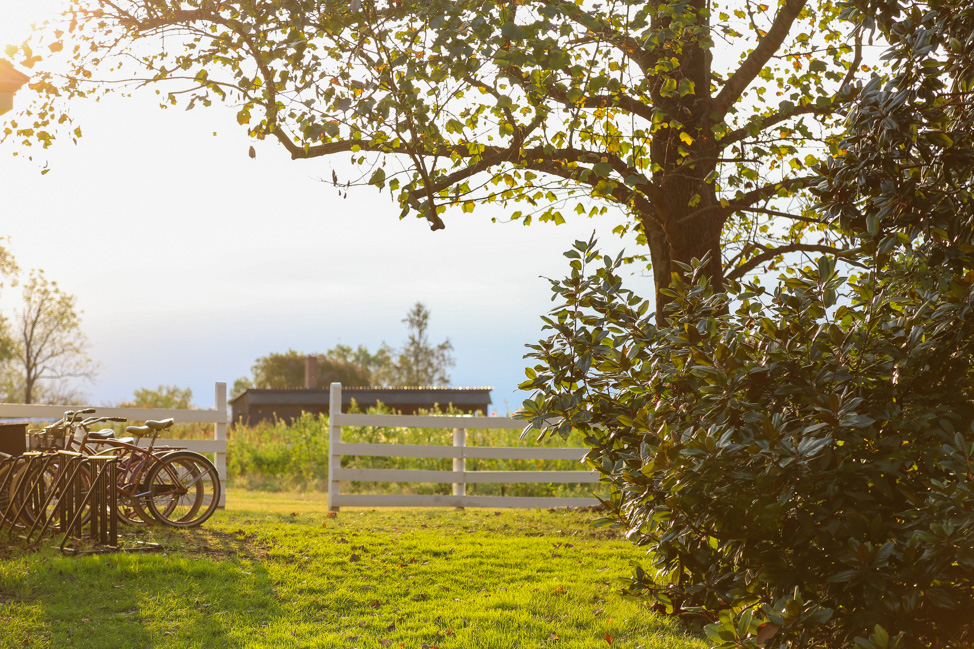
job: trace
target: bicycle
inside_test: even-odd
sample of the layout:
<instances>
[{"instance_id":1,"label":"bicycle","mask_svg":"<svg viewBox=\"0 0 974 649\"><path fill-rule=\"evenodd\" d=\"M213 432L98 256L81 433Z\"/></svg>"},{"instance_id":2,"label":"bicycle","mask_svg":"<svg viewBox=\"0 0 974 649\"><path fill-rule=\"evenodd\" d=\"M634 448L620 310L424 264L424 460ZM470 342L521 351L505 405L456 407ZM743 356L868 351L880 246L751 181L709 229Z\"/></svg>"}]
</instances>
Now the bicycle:
<instances>
[{"instance_id":1,"label":"bicycle","mask_svg":"<svg viewBox=\"0 0 974 649\"><path fill-rule=\"evenodd\" d=\"M142 426L129 426L124 430L133 437L117 438L113 429L90 431L93 424L110 421L127 421L120 417L91 417L78 421L79 415L95 413L93 408L67 412L62 419L33 434L32 448L46 445L77 452L89 457L112 455L117 458L118 478L116 488L119 503L117 513L122 521L131 524L158 522L172 527L191 527L201 524L210 517L219 505L222 488L216 468L205 456L188 450L168 447L155 447L155 442L160 432L171 427L175 420L148 421ZM143 448L136 443L136 437L151 437L148 446ZM89 484L92 476L86 476Z\"/></svg>"},{"instance_id":2,"label":"bicycle","mask_svg":"<svg viewBox=\"0 0 974 649\"><path fill-rule=\"evenodd\" d=\"M88 451L88 442L98 446L108 446L98 454L112 453L119 457L120 474L118 490L122 502L128 503L139 518L147 522L155 521L172 527L190 527L202 524L211 516L219 505L222 488L217 470L210 460L201 454L183 449L154 446L159 433L175 424L173 419L147 421L141 426L128 426L125 430L133 438L115 438L112 429L90 432L90 425L112 418L98 417L84 420L78 426L86 432L80 444L81 453ZM134 443L136 438L150 437L148 446L144 448ZM121 517L129 513L120 510Z\"/></svg>"}]
</instances>

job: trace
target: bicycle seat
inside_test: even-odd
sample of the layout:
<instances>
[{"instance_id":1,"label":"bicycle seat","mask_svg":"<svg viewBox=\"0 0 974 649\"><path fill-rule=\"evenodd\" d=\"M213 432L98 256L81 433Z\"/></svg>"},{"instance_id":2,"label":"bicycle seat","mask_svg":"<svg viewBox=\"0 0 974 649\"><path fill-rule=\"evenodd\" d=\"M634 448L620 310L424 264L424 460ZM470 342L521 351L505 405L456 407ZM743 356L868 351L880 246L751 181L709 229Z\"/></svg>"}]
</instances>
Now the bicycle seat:
<instances>
[{"instance_id":1,"label":"bicycle seat","mask_svg":"<svg viewBox=\"0 0 974 649\"><path fill-rule=\"evenodd\" d=\"M137 443L134 437L123 437L115 440L121 443L133 445Z\"/></svg>"},{"instance_id":2,"label":"bicycle seat","mask_svg":"<svg viewBox=\"0 0 974 649\"><path fill-rule=\"evenodd\" d=\"M115 438L115 434L114 430L110 429L102 429L102 430L90 432L88 434L89 439L103 440Z\"/></svg>"},{"instance_id":3,"label":"bicycle seat","mask_svg":"<svg viewBox=\"0 0 974 649\"><path fill-rule=\"evenodd\" d=\"M170 427L174 424L174 418L168 418L164 420L149 420L145 421L145 426L155 431L160 431Z\"/></svg>"}]
</instances>

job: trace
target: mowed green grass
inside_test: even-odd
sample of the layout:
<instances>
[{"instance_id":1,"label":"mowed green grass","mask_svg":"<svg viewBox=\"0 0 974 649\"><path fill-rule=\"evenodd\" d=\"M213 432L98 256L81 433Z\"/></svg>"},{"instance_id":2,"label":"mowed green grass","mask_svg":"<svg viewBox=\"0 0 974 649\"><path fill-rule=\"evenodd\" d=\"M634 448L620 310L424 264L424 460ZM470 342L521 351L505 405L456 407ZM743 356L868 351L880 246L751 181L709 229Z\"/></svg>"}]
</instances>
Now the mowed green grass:
<instances>
[{"instance_id":1,"label":"mowed green grass","mask_svg":"<svg viewBox=\"0 0 974 649\"><path fill-rule=\"evenodd\" d=\"M582 648L637 647L666 649L701 648L707 644L647 609L644 601L618 594L633 561L642 554L613 532L590 526L595 514L584 512L506 510L349 510L329 519L322 496L254 493L230 490L227 509L196 530L151 530L135 536L126 530L124 541L131 546L136 538L161 542L165 552L65 557L47 545L32 553L0 540L0 647L209 648L321 647L334 648Z\"/></svg>"}]
</instances>

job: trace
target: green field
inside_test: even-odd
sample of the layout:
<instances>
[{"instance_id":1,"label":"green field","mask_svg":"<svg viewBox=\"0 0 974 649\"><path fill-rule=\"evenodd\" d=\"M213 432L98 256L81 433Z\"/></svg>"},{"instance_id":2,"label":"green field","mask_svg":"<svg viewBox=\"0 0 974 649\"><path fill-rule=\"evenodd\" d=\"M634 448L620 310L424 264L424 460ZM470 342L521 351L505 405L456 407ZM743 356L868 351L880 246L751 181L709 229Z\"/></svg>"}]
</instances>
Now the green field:
<instances>
[{"instance_id":1,"label":"green field","mask_svg":"<svg viewBox=\"0 0 974 649\"><path fill-rule=\"evenodd\" d=\"M124 542L130 546L138 539L161 542L164 552L63 557L47 543L31 552L0 536L0 647L210 648L225 647L431 648L634 647L676 649L707 646L702 640L686 635L674 621L657 616L640 600L618 594L639 551L610 530L592 528L592 512L463 510L349 510L329 519L322 495L229 491L227 508L197 530L125 530Z\"/></svg>"}]
</instances>

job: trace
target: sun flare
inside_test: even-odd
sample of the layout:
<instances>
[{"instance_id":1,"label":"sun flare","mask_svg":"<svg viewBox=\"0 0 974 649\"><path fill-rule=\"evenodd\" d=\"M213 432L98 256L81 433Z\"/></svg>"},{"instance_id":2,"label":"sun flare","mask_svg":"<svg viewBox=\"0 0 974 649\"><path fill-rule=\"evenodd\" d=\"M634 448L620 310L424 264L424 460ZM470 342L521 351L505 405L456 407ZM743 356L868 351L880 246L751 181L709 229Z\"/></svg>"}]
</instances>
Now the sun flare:
<instances>
[{"instance_id":1,"label":"sun flare","mask_svg":"<svg viewBox=\"0 0 974 649\"><path fill-rule=\"evenodd\" d=\"M0 56L4 56L3 49L10 45L20 45L30 34L33 26L57 17L66 5L70 4L68 0L32 0L28 2L21 0L0 0Z\"/></svg>"}]
</instances>

